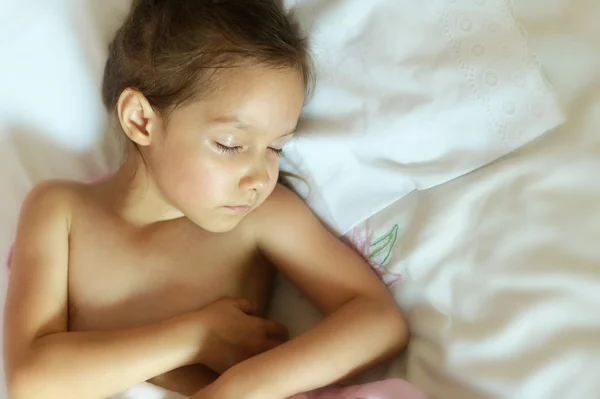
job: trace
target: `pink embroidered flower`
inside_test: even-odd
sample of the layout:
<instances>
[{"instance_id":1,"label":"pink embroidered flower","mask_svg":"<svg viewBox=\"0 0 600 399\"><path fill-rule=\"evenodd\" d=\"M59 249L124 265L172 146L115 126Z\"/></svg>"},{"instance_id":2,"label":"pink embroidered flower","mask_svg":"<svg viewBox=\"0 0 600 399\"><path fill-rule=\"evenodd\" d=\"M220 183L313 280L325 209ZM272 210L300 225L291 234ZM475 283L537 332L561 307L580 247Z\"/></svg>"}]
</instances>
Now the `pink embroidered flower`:
<instances>
[{"instance_id":1,"label":"pink embroidered flower","mask_svg":"<svg viewBox=\"0 0 600 399\"><path fill-rule=\"evenodd\" d=\"M373 240L373 233L369 226L369 220L358 226L345 235L345 239L359 252L375 271L382 280L389 288L402 279L402 275L387 270L386 266L390 259L398 237L399 227L396 223L385 235Z\"/></svg>"}]
</instances>

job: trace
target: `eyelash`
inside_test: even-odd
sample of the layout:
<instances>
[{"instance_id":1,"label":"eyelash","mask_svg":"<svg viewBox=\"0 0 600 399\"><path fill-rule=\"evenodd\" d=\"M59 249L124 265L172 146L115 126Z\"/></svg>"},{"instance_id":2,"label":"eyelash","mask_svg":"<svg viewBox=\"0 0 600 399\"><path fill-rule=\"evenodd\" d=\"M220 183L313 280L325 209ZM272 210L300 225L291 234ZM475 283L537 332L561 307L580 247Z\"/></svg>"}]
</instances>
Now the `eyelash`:
<instances>
[{"instance_id":1,"label":"eyelash","mask_svg":"<svg viewBox=\"0 0 600 399\"><path fill-rule=\"evenodd\" d=\"M268 148L272 151L278 156L282 156L283 154L283 149Z\"/></svg>"},{"instance_id":2,"label":"eyelash","mask_svg":"<svg viewBox=\"0 0 600 399\"><path fill-rule=\"evenodd\" d=\"M216 145L219 150L224 153L228 154L232 154L237 153L241 151L242 147L238 146L234 147L229 147L221 144L217 142L215 142Z\"/></svg>"},{"instance_id":3,"label":"eyelash","mask_svg":"<svg viewBox=\"0 0 600 399\"><path fill-rule=\"evenodd\" d=\"M242 149L243 148L239 146L233 147L228 147L217 142L215 142L216 145L219 150L224 153L228 154L232 154L239 153ZM283 149L277 149L269 147L269 150L273 151L276 155L281 156L283 153Z\"/></svg>"}]
</instances>

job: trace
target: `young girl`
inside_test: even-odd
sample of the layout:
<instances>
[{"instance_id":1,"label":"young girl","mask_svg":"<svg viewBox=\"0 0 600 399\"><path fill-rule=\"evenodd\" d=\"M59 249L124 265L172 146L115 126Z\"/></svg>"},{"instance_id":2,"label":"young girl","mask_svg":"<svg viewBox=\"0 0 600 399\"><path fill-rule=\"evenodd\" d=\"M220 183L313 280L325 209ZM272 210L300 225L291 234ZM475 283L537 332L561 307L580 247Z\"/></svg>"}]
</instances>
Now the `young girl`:
<instances>
[{"instance_id":1,"label":"young girl","mask_svg":"<svg viewBox=\"0 0 600 399\"><path fill-rule=\"evenodd\" d=\"M390 294L362 258L329 233L294 194L277 184L279 159L283 147L292 138L311 80L311 65L306 43L274 0L139 0L111 44L103 85L103 99L127 141L126 159L116 174L93 184L62 181L46 182L34 188L23 204L14 249L5 315L5 366L10 399L106 398L146 381L180 394L205 399L281 399L332 384L397 353L407 344L407 326ZM272 265L288 277L324 312L325 320L307 333L286 342L284 327L262 318L270 292Z\"/></svg>"}]
</instances>

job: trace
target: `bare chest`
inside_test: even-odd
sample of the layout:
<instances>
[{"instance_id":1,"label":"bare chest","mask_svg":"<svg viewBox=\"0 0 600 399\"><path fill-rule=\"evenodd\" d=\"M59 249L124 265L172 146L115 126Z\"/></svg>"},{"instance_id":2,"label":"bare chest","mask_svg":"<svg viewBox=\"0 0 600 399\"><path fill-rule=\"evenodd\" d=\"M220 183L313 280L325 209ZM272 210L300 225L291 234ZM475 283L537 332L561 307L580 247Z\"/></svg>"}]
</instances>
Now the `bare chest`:
<instances>
[{"instance_id":1,"label":"bare chest","mask_svg":"<svg viewBox=\"0 0 600 399\"><path fill-rule=\"evenodd\" d=\"M130 231L121 228L110 221L91 221L75 225L71 235L69 269L69 330L108 330L138 326L154 322L199 309L211 302L224 297L251 297L259 300L265 296L270 284L270 274L263 263L258 261L254 249L234 234L212 235L191 226L189 222L175 221L165 223L144 231Z\"/></svg>"}]
</instances>

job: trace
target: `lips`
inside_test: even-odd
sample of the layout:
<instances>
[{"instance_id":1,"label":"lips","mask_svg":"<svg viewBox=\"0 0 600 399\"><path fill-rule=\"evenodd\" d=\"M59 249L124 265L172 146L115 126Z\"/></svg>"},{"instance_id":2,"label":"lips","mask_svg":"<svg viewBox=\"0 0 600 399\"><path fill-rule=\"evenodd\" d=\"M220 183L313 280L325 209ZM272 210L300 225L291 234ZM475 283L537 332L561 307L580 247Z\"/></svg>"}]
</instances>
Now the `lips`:
<instances>
[{"instance_id":1,"label":"lips","mask_svg":"<svg viewBox=\"0 0 600 399\"><path fill-rule=\"evenodd\" d=\"M236 213L243 214L250 212L252 210L252 206L248 205L243 205L239 206L228 206L224 207Z\"/></svg>"}]
</instances>

